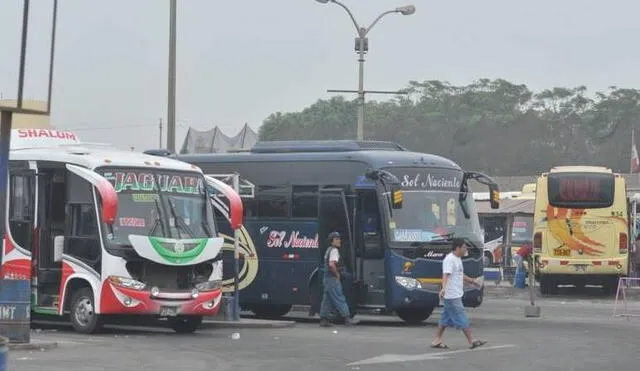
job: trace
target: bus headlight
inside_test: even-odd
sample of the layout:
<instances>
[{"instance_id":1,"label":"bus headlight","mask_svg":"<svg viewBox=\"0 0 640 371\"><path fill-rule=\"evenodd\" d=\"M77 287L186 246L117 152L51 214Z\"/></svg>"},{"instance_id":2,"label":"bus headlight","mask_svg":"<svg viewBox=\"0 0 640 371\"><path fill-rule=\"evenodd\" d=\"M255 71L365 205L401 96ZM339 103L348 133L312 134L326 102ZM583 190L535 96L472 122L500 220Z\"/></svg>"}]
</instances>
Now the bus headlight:
<instances>
[{"instance_id":1,"label":"bus headlight","mask_svg":"<svg viewBox=\"0 0 640 371\"><path fill-rule=\"evenodd\" d=\"M117 286L128 288L136 290L143 290L146 288L146 284L133 279L124 277L116 276L109 276L108 278L109 282Z\"/></svg>"},{"instance_id":2,"label":"bus headlight","mask_svg":"<svg viewBox=\"0 0 640 371\"><path fill-rule=\"evenodd\" d=\"M400 276L395 276L395 279L398 284L408 289L411 289L422 288L421 283L417 280L413 278Z\"/></svg>"},{"instance_id":3,"label":"bus headlight","mask_svg":"<svg viewBox=\"0 0 640 371\"><path fill-rule=\"evenodd\" d=\"M195 290L196 289L200 292L211 291L219 289L221 286L221 281L217 280L213 280L215 281L209 281L200 283L195 286Z\"/></svg>"}]
</instances>

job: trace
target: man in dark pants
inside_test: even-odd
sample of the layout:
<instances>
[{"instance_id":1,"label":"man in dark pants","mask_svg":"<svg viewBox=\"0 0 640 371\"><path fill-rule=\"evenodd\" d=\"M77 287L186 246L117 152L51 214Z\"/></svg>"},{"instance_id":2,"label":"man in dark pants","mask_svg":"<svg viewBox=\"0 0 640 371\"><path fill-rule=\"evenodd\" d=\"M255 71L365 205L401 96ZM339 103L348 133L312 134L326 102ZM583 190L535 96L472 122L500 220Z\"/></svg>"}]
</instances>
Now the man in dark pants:
<instances>
[{"instance_id":1,"label":"man in dark pants","mask_svg":"<svg viewBox=\"0 0 640 371\"><path fill-rule=\"evenodd\" d=\"M351 318L349 309L342 289L341 278L341 259L340 255L341 237L338 232L331 232L328 236L329 247L326 251L324 257L324 280L323 278L324 291L320 311L320 326L327 327L332 326L328 318L332 307L336 309L340 315L344 318L346 325L354 325L360 321Z\"/></svg>"}]
</instances>

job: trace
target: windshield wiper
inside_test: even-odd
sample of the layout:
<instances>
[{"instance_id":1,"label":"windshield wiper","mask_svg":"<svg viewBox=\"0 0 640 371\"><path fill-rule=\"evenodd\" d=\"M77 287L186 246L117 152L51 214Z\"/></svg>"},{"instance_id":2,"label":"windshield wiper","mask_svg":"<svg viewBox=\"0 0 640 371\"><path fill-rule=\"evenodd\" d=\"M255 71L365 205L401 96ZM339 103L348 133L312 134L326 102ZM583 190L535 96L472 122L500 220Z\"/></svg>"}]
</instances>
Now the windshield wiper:
<instances>
[{"instance_id":1,"label":"windshield wiper","mask_svg":"<svg viewBox=\"0 0 640 371\"><path fill-rule=\"evenodd\" d=\"M467 208L466 202L468 195L469 188L468 185L468 173L464 173L463 178L461 183L461 187L460 191L459 200L460 207L462 211L465 218L466 219L470 219L471 217L469 212Z\"/></svg>"},{"instance_id":2,"label":"windshield wiper","mask_svg":"<svg viewBox=\"0 0 640 371\"><path fill-rule=\"evenodd\" d=\"M153 226L148 235L148 236L152 236L156 229L158 225L160 225L163 237L167 236L166 235L165 232L165 228L162 222L161 221L161 208L157 198L154 198L154 202L156 207L157 212L156 219Z\"/></svg>"},{"instance_id":3,"label":"windshield wiper","mask_svg":"<svg viewBox=\"0 0 640 371\"><path fill-rule=\"evenodd\" d=\"M185 231L193 238L194 234L186 224L182 218L176 213L173 198L170 196L167 197L170 209L170 210L175 221L176 226L176 230L178 233L178 238L182 238L179 229L180 224L181 224Z\"/></svg>"}]
</instances>

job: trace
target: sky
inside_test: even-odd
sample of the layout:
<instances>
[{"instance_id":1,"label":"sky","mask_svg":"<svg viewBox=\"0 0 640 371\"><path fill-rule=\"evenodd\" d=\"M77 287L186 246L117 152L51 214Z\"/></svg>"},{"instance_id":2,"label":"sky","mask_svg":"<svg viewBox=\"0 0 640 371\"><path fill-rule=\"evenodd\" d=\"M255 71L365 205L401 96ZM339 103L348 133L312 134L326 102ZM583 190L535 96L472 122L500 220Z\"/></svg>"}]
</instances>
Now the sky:
<instances>
[{"instance_id":1,"label":"sky","mask_svg":"<svg viewBox=\"0 0 640 371\"><path fill-rule=\"evenodd\" d=\"M365 89L392 90L404 88L410 80L445 80L455 84L467 84L479 78L503 78L538 90L550 87L586 85L591 92L605 90L611 85L640 88L638 36L640 32L640 2L636 0L539 0L533 3L509 0L342 0L365 27L381 12L413 2L417 9L414 15L388 14L369 34L369 50L365 67ZM255 130L270 113L297 111L331 95L326 89L357 89L357 58L354 48L355 29L346 12L336 4L321 4L314 0L178 0L177 27L177 53L176 146L179 150L188 127L205 130L217 125L228 135L235 135L246 122ZM142 150L159 147L158 120L167 118L167 81L169 22L169 0L59 0L58 22L51 123L56 127L76 130L84 141L112 143L124 149ZM31 0L25 98L46 100L52 0ZM0 94L6 99L16 97L23 0L0 0L0 34L3 40L0 52Z\"/></svg>"}]
</instances>

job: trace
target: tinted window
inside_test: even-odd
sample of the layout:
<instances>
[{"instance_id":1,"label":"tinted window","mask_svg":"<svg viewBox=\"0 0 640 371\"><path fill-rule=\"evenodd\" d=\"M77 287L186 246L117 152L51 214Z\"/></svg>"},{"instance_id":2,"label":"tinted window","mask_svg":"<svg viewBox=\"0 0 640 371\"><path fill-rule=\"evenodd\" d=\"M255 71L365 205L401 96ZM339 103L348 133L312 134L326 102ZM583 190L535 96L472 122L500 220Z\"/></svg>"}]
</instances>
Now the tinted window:
<instances>
[{"instance_id":1,"label":"tinted window","mask_svg":"<svg viewBox=\"0 0 640 371\"><path fill-rule=\"evenodd\" d=\"M288 187L270 186L259 187L257 198L258 198L258 211L259 217L282 217L284 218L289 217L289 198L290 196Z\"/></svg>"},{"instance_id":2,"label":"tinted window","mask_svg":"<svg viewBox=\"0 0 640 371\"><path fill-rule=\"evenodd\" d=\"M100 241L98 235L97 219L95 208L89 204L69 204L70 214L70 223L69 234L66 239L65 248L65 253L76 257L90 264L98 261L101 253Z\"/></svg>"},{"instance_id":3,"label":"tinted window","mask_svg":"<svg viewBox=\"0 0 640 371\"><path fill-rule=\"evenodd\" d=\"M293 186L292 191L292 218L317 218L318 214L318 186Z\"/></svg>"},{"instance_id":4,"label":"tinted window","mask_svg":"<svg viewBox=\"0 0 640 371\"><path fill-rule=\"evenodd\" d=\"M548 196L550 205L555 207L576 208L600 208L612 206L614 193L614 178L613 174L582 173L553 173L548 175Z\"/></svg>"}]
</instances>

